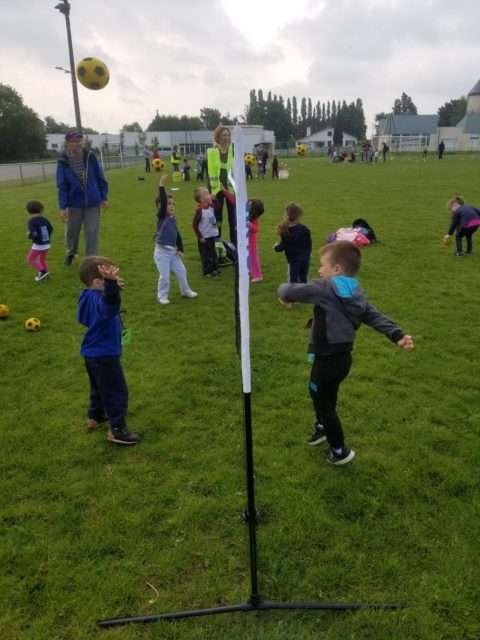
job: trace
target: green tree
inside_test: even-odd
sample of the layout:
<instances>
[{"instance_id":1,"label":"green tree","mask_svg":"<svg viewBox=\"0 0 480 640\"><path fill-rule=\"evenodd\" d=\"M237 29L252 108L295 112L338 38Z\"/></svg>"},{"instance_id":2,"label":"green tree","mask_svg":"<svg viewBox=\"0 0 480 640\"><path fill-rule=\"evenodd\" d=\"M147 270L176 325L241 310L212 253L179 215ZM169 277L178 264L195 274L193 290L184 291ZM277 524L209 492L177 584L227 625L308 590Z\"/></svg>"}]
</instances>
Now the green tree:
<instances>
[{"instance_id":1,"label":"green tree","mask_svg":"<svg viewBox=\"0 0 480 640\"><path fill-rule=\"evenodd\" d=\"M297 101L296 96L293 96L292 101L292 122L294 126L296 126L298 122L298 112Z\"/></svg>"},{"instance_id":2,"label":"green tree","mask_svg":"<svg viewBox=\"0 0 480 640\"><path fill-rule=\"evenodd\" d=\"M13 88L7 85L0 84L0 162L19 161L36 159L46 155L46 128L44 123L31 108L24 105L22 98Z\"/></svg>"},{"instance_id":3,"label":"green tree","mask_svg":"<svg viewBox=\"0 0 480 640\"><path fill-rule=\"evenodd\" d=\"M402 92L401 97L395 100L392 111L395 115L402 114L408 114L415 115L418 113L417 108L413 101L411 97L404 92Z\"/></svg>"},{"instance_id":4,"label":"green tree","mask_svg":"<svg viewBox=\"0 0 480 640\"><path fill-rule=\"evenodd\" d=\"M61 122L57 122L54 118L50 116L46 116L45 121L46 133L52 134L57 133L62 133L64 134L73 128L71 126L65 123Z\"/></svg>"},{"instance_id":5,"label":"green tree","mask_svg":"<svg viewBox=\"0 0 480 640\"><path fill-rule=\"evenodd\" d=\"M124 124L121 129L121 132L135 132L140 133L144 132L140 124L136 121L130 124Z\"/></svg>"},{"instance_id":6,"label":"green tree","mask_svg":"<svg viewBox=\"0 0 480 640\"><path fill-rule=\"evenodd\" d=\"M439 121L439 126L456 126L465 115L467 106L467 98L463 96L457 99L453 99L443 105L438 109Z\"/></svg>"},{"instance_id":7,"label":"green tree","mask_svg":"<svg viewBox=\"0 0 480 640\"><path fill-rule=\"evenodd\" d=\"M210 130L214 129L223 121L221 113L218 109L205 107L200 110L200 118L203 124L205 129Z\"/></svg>"},{"instance_id":8,"label":"green tree","mask_svg":"<svg viewBox=\"0 0 480 640\"><path fill-rule=\"evenodd\" d=\"M157 109L155 116L146 129L148 131L186 131L203 129L203 124L200 118L184 115L180 117L173 115L160 115Z\"/></svg>"},{"instance_id":9,"label":"green tree","mask_svg":"<svg viewBox=\"0 0 480 640\"><path fill-rule=\"evenodd\" d=\"M289 98L287 98L286 109L287 115L289 119L290 123L292 123L292 106L291 99Z\"/></svg>"}]
</instances>

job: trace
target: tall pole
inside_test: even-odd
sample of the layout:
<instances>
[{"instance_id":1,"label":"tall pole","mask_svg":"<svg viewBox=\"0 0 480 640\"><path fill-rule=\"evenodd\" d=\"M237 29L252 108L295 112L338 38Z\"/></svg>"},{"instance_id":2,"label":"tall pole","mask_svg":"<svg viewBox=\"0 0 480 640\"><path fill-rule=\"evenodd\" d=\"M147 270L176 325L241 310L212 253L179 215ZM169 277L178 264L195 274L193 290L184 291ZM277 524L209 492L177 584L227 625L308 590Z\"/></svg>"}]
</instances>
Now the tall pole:
<instances>
[{"instance_id":1,"label":"tall pole","mask_svg":"<svg viewBox=\"0 0 480 640\"><path fill-rule=\"evenodd\" d=\"M62 0L54 7L57 9L65 16L70 64L70 70L75 114L76 127L78 131L82 131L82 127L77 85L75 65L71 32L70 21L70 4L68 0Z\"/></svg>"}]
</instances>

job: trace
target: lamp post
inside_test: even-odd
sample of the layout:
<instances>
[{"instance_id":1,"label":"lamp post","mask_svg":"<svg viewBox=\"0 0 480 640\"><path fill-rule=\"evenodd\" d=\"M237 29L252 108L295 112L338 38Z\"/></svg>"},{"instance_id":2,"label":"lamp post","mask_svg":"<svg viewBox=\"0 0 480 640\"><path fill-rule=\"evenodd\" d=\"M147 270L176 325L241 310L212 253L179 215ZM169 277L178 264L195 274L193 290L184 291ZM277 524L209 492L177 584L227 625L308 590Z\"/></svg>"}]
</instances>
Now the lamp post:
<instances>
[{"instance_id":1,"label":"lamp post","mask_svg":"<svg viewBox=\"0 0 480 640\"><path fill-rule=\"evenodd\" d=\"M70 4L68 0L62 0L54 7L65 16L70 63L70 71L75 113L76 127L80 132L82 129L79 101L74 58L70 22Z\"/></svg>"}]
</instances>

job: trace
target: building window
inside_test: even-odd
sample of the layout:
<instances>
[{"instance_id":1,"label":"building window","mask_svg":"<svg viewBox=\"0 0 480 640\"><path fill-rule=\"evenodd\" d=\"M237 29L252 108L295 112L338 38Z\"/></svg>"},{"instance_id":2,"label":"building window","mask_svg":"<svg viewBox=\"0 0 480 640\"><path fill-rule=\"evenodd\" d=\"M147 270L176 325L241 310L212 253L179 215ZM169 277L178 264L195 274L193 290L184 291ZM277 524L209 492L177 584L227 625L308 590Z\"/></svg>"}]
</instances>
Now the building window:
<instances>
[{"instance_id":1,"label":"building window","mask_svg":"<svg viewBox=\"0 0 480 640\"><path fill-rule=\"evenodd\" d=\"M330 137L332 137L332 132L333 134L332 130L328 130L327 132L327 136Z\"/></svg>"}]
</instances>

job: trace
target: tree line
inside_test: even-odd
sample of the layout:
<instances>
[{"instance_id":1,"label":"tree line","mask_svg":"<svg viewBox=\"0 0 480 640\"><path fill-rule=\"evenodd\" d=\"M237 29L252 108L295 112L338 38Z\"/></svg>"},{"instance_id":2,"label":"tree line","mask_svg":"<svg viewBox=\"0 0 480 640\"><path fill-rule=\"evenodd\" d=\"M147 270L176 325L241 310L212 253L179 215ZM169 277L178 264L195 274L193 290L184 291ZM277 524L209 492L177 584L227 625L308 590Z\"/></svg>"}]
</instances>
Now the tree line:
<instances>
[{"instance_id":1,"label":"tree line","mask_svg":"<svg viewBox=\"0 0 480 640\"><path fill-rule=\"evenodd\" d=\"M257 124L274 131L278 146L289 144L306 135L308 126L313 133L327 127L334 127L334 143L341 144L342 133L347 132L361 140L365 137L366 126L361 98L348 104L344 99L322 102L303 97L299 100L295 97L285 99L269 91L265 99L263 90L251 89L249 102L242 117L231 117L212 107L203 107L198 116L161 115L158 110L145 131L163 131L213 129L221 123L235 125L238 121L250 124ZM0 162L29 161L47 156L46 133L65 133L75 127L48 116L43 120L28 106L14 88L0 83ZM464 96L448 101L438 109L439 126L454 126L465 116L467 100ZM417 113L417 109L410 96L404 93L394 102L392 113ZM142 135L144 131L138 121L123 125L121 131L135 131ZM83 132L93 134L98 132L86 126ZM376 120L387 114L377 114Z\"/></svg>"},{"instance_id":2,"label":"tree line","mask_svg":"<svg viewBox=\"0 0 480 640\"><path fill-rule=\"evenodd\" d=\"M313 101L310 97L302 97L299 101L295 95L284 100L282 95L272 94L269 90L266 97L262 89L257 90L251 89L250 98L246 113L246 120L247 124L263 125L266 129L273 130L278 144L288 144L292 141L306 136L309 129L312 134L331 126L334 130L334 144L342 144L342 132L346 132L360 139L365 139L366 127L362 101L360 98L349 104L344 100Z\"/></svg>"}]
</instances>

